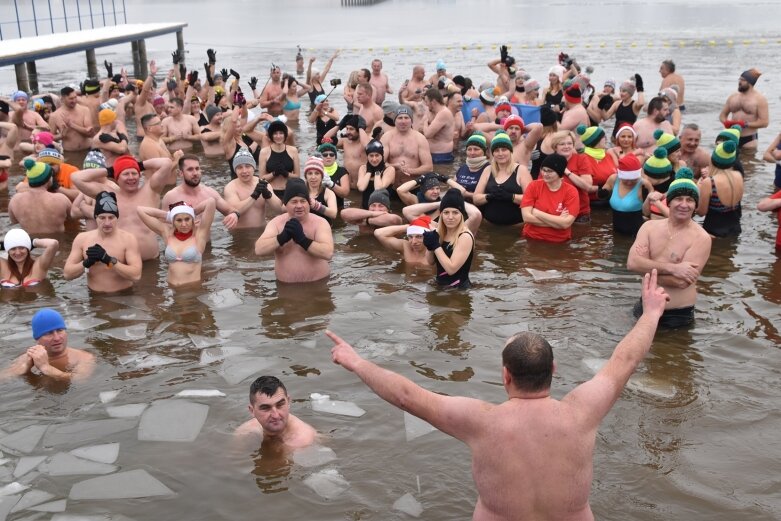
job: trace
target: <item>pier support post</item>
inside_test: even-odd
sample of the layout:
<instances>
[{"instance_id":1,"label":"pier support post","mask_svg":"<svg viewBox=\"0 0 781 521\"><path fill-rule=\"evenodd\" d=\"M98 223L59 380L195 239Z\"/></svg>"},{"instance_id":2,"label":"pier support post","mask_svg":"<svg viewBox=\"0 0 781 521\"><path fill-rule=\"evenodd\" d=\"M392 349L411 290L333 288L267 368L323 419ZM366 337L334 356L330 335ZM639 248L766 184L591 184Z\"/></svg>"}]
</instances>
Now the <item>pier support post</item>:
<instances>
[{"instance_id":1,"label":"pier support post","mask_svg":"<svg viewBox=\"0 0 781 521\"><path fill-rule=\"evenodd\" d=\"M141 78L141 72L140 57L139 50L138 41L132 41L131 44L132 55L133 67L133 76L137 79Z\"/></svg>"},{"instance_id":2,"label":"pier support post","mask_svg":"<svg viewBox=\"0 0 781 521\"><path fill-rule=\"evenodd\" d=\"M179 52L182 57L182 63L186 64L185 45L184 47L183 30L176 31L177 48Z\"/></svg>"},{"instance_id":3,"label":"pier support post","mask_svg":"<svg viewBox=\"0 0 781 521\"><path fill-rule=\"evenodd\" d=\"M95 50L93 49L87 49L86 53L88 77L94 79L98 79L98 75L97 68Z\"/></svg>"},{"instance_id":4,"label":"pier support post","mask_svg":"<svg viewBox=\"0 0 781 521\"><path fill-rule=\"evenodd\" d=\"M27 72L24 62L19 64L15 64L15 69L17 85L18 90L28 92L30 91L27 74Z\"/></svg>"},{"instance_id":5,"label":"pier support post","mask_svg":"<svg viewBox=\"0 0 781 521\"><path fill-rule=\"evenodd\" d=\"M139 60L141 75L136 77L141 79L145 79L148 75L148 62L147 57L145 40L140 40L137 42L139 51Z\"/></svg>"},{"instance_id":6,"label":"pier support post","mask_svg":"<svg viewBox=\"0 0 781 521\"><path fill-rule=\"evenodd\" d=\"M39 91L38 81L37 74L37 69L35 61L31 61L26 63L27 74L29 85L31 90L31 94L37 94Z\"/></svg>"}]
</instances>

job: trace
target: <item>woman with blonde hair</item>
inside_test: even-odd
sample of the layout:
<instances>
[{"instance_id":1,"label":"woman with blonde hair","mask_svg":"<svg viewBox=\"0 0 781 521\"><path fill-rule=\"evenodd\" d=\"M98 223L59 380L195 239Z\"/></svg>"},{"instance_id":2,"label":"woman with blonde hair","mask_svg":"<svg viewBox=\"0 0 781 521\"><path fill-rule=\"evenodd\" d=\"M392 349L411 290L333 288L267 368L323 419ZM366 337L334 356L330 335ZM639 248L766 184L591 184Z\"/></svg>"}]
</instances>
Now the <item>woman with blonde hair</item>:
<instances>
[{"instance_id":1,"label":"woman with blonde hair","mask_svg":"<svg viewBox=\"0 0 781 521\"><path fill-rule=\"evenodd\" d=\"M474 236L467 226L465 221L468 217L462 192L455 188L451 188L443 195L439 208L440 214L436 230L423 232L423 242L428 251L427 258L428 262L433 262L436 266L436 282L438 286L447 287L467 288L471 286L469 277L475 246Z\"/></svg>"}]
</instances>

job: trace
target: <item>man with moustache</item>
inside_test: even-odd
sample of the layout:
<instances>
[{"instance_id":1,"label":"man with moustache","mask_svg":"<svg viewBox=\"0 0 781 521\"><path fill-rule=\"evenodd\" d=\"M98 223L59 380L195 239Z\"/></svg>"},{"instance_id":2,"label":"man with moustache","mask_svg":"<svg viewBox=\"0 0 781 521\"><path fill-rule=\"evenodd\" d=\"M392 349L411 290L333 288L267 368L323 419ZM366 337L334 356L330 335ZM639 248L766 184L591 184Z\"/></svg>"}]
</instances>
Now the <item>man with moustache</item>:
<instances>
[{"instance_id":1,"label":"man with moustache","mask_svg":"<svg viewBox=\"0 0 781 521\"><path fill-rule=\"evenodd\" d=\"M668 134L675 134L671 124L666 119L669 113L669 104L662 97L658 96L651 99L648 104L646 117L636 121L633 125L637 135L636 142L637 147L643 149L646 155L652 155L656 145L656 139L654 136L654 132L659 129Z\"/></svg>"}]
</instances>

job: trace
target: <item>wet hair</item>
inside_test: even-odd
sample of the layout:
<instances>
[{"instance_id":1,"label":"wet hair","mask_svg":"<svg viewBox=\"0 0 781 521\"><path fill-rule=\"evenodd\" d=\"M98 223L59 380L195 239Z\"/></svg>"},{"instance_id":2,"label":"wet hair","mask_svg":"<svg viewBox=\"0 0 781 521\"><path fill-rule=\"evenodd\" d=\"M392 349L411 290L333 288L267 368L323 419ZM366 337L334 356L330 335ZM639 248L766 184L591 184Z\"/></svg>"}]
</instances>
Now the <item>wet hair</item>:
<instances>
[{"instance_id":1,"label":"wet hair","mask_svg":"<svg viewBox=\"0 0 781 521\"><path fill-rule=\"evenodd\" d=\"M61 97L65 97L76 91L72 87L68 86L66 86L60 90Z\"/></svg>"},{"instance_id":2,"label":"wet hair","mask_svg":"<svg viewBox=\"0 0 781 521\"><path fill-rule=\"evenodd\" d=\"M661 63L672 73L674 73L676 69L675 63L670 59L666 60L665 60Z\"/></svg>"},{"instance_id":3,"label":"wet hair","mask_svg":"<svg viewBox=\"0 0 781 521\"><path fill-rule=\"evenodd\" d=\"M180 171L184 169L184 165L185 161L189 160L193 160L199 163L200 165L200 159L197 155L191 154L184 154L178 161L178 167Z\"/></svg>"},{"instance_id":4,"label":"wet hair","mask_svg":"<svg viewBox=\"0 0 781 521\"><path fill-rule=\"evenodd\" d=\"M177 97L173 98L172 97L169 101L174 104L181 108L183 108L184 103L182 99Z\"/></svg>"},{"instance_id":5,"label":"wet hair","mask_svg":"<svg viewBox=\"0 0 781 521\"><path fill-rule=\"evenodd\" d=\"M23 264L21 272L19 271L17 263L13 261L9 257L8 261L8 265L11 275L18 280L20 284L23 283L24 279L31 273L35 262L29 250L28 249L28 253Z\"/></svg>"},{"instance_id":6,"label":"wet hair","mask_svg":"<svg viewBox=\"0 0 781 521\"><path fill-rule=\"evenodd\" d=\"M251 404L255 404L255 395L258 393L271 397L276 393L280 387L286 395L288 394L285 386L279 379L273 376L264 375L259 377L251 383L249 394L249 400Z\"/></svg>"},{"instance_id":7,"label":"wet hair","mask_svg":"<svg viewBox=\"0 0 781 521\"><path fill-rule=\"evenodd\" d=\"M442 95L439 89L432 87L425 92L424 97L430 101L435 101L440 104L444 105L444 100Z\"/></svg>"},{"instance_id":8,"label":"wet hair","mask_svg":"<svg viewBox=\"0 0 781 521\"><path fill-rule=\"evenodd\" d=\"M148 114L143 115L140 120L142 126L146 131L146 129L149 123L153 118L154 118L159 116L155 113L152 113Z\"/></svg>"},{"instance_id":9,"label":"wet hair","mask_svg":"<svg viewBox=\"0 0 781 521\"><path fill-rule=\"evenodd\" d=\"M514 335L509 339L502 353L502 363L511 375L513 384L519 391L534 392L550 389L553 372L553 353L551 345L542 337L536 333L522 332Z\"/></svg>"},{"instance_id":10,"label":"wet hair","mask_svg":"<svg viewBox=\"0 0 781 521\"><path fill-rule=\"evenodd\" d=\"M665 102L666 102L664 98L660 96L658 96L651 99L648 104L647 113L652 114L662 109Z\"/></svg>"}]
</instances>

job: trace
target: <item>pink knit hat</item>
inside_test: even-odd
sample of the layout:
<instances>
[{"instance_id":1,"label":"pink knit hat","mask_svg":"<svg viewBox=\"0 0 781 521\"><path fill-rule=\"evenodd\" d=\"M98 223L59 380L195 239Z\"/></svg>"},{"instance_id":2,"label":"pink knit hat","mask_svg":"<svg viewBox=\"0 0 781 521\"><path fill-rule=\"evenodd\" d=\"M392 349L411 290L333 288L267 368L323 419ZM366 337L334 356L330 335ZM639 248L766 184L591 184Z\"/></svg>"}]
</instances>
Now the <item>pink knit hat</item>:
<instances>
[{"instance_id":1,"label":"pink knit hat","mask_svg":"<svg viewBox=\"0 0 781 521\"><path fill-rule=\"evenodd\" d=\"M322 175L325 176L323 161L320 157L311 156L306 161L304 169L304 173L309 172L307 171L313 170L318 172Z\"/></svg>"}]
</instances>

